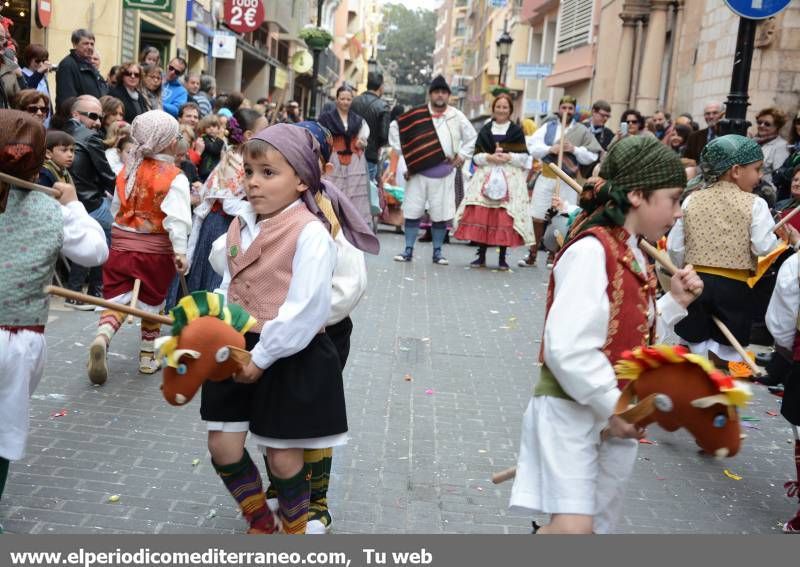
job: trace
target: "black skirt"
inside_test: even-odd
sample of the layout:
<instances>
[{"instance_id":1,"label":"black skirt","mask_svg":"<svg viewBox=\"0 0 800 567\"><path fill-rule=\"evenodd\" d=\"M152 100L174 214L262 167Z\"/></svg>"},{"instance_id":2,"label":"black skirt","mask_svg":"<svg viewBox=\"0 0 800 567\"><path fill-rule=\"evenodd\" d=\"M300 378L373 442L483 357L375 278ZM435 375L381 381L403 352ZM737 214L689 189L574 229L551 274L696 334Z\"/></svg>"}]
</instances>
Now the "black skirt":
<instances>
[{"instance_id":1,"label":"black skirt","mask_svg":"<svg viewBox=\"0 0 800 567\"><path fill-rule=\"evenodd\" d=\"M716 315L727 326L738 341L743 345L749 345L752 320L752 291L747 283L720 276L700 272L699 275L704 284L703 293L688 306L688 315L675 326L676 333L684 340L691 343L697 343L712 339L721 345L731 345L712 320L712 315Z\"/></svg>"},{"instance_id":2,"label":"black skirt","mask_svg":"<svg viewBox=\"0 0 800 567\"><path fill-rule=\"evenodd\" d=\"M348 429L340 359L333 342L327 334L323 333L315 336L307 347L294 355L280 359L267 369L262 377L255 385L251 398L250 431L259 436L280 439L302 439L323 437L345 433Z\"/></svg>"},{"instance_id":3,"label":"black skirt","mask_svg":"<svg viewBox=\"0 0 800 567\"><path fill-rule=\"evenodd\" d=\"M339 322L326 327L326 333L331 339L337 351L340 361L340 369L343 371L349 356L350 348L350 339L353 328L353 323L349 316Z\"/></svg>"},{"instance_id":4,"label":"black skirt","mask_svg":"<svg viewBox=\"0 0 800 567\"><path fill-rule=\"evenodd\" d=\"M784 391L781 408L782 415L792 424L796 426L800 426L800 362L795 361L792 366L792 370L784 380Z\"/></svg>"},{"instance_id":5,"label":"black skirt","mask_svg":"<svg viewBox=\"0 0 800 567\"><path fill-rule=\"evenodd\" d=\"M231 378L220 382L205 381L201 390L201 405L200 410L201 418L205 421L230 422L246 422L250 420L251 404L256 384L245 384L236 382ZM246 350L252 350L258 342L260 337L260 333L245 333Z\"/></svg>"}]
</instances>

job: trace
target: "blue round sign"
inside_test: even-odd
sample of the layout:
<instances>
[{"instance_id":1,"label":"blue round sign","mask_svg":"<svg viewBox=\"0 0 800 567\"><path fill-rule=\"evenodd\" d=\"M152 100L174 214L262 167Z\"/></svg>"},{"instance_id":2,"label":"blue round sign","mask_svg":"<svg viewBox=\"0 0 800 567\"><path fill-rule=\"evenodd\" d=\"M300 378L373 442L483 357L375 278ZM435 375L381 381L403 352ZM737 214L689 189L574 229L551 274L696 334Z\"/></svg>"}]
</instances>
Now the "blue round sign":
<instances>
[{"instance_id":1,"label":"blue round sign","mask_svg":"<svg viewBox=\"0 0 800 567\"><path fill-rule=\"evenodd\" d=\"M725 0L725 2L732 11L741 17L758 20L775 16L786 8L790 4L791 0Z\"/></svg>"}]
</instances>

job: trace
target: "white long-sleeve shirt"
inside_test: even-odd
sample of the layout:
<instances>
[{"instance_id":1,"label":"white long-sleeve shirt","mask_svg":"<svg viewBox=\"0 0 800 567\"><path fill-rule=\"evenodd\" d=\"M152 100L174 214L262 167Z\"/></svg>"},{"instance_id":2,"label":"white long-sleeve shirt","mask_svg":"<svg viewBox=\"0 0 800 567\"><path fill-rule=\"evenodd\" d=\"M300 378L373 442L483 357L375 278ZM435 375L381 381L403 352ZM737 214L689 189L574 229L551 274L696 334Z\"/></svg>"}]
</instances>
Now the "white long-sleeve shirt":
<instances>
[{"instance_id":1,"label":"white long-sleeve shirt","mask_svg":"<svg viewBox=\"0 0 800 567\"><path fill-rule=\"evenodd\" d=\"M63 217L63 241L61 250L66 258L79 265L88 267L102 265L107 260L109 252L104 231L98 222L87 213L83 204L77 200L61 206Z\"/></svg>"},{"instance_id":2,"label":"white long-sleeve shirt","mask_svg":"<svg viewBox=\"0 0 800 567\"><path fill-rule=\"evenodd\" d=\"M755 256L763 256L772 251L778 243L778 239L773 232L775 222L770 213L767 203L759 197L754 200L752 212L752 218L750 230L751 236L751 250ZM669 233L667 241L667 250L674 263L678 266L683 268L685 261L685 235L683 218L679 218ZM693 195L688 195L682 206L682 210L685 211Z\"/></svg>"},{"instance_id":3,"label":"white long-sleeve shirt","mask_svg":"<svg viewBox=\"0 0 800 567\"><path fill-rule=\"evenodd\" d=\"M783 263L778 273L775 287L772 294L766 315L766 324L777 345L791 350L793 346L798 316L800 309L800 280L798 255L794 254Z\"/></svg>"},{"instance_id":4,"label":"white long-sleeve shirt","mask_svg":"<svg viewBox=\"0 0 800 567\"><path fill-rule=\"evenodd\" d=\"M251 351L253 363L260 368L266 369L279 359L285 358L303 350L326 324L331 313L332 276L336 263L337 254L334 242L323 225L318 222L310 222L303 229L298 237L295 254L292 263L292 276L286 299L279 309L278 314L274 319L265 323L261 331L259 342ZM222 235L213 244L209 259L215 270L223 274L223 280L216 292L221 293L226 297L231 281L231 277L226 256L226 235ZM245 252L260 233L261 223L257 223L257 214L251 210L240 213L241 229L241 251ZM299 199L289 207L301 206Z\"/></svg>"},{"instance_id":5,"label":"white long-sleeve shirt","mask_svg":"<svg viewBox=\"0 0 800 567\"><path fill-rule=\"evenodd\" d=\"M526 153L510 153L511 157L509 164L510 165L523 169L529 169L532 164L532 157ZM494 121L491 127L492 135L504 135L507 133L510 123L498 124ZM489 163L487 159L490 154L486 153L481 153L473 155L473 162L478 166L484 166Z\"/></svg>"},{"instance_id":6,"label":"white long-sleeve shirt","mask_svg":"<svg viewBox=\"0 0 800 567\"><path fill-rule=\"evenodd\" d=\"M612 363L602 351L607 339L610 308L606 290L608 283L605 262L605 251L600 241L588 235L569 247L554 267L554 300L545 323L544 336L544 361L555 376L563 390L579 404L590 406L599 420L606 420L612 415L620 393ZM656 316L656 337L663 337L679 321L689 313L668 292L648 311L651 319ZM627 243L640 266L646 266L646 260L637 243L636 237L632 237Z\"/></svg>"},{"instance_id":7,"label":"white long-sleeve shirt","mask_svg":"<svg viewBox=\"0 0 800 567\"><path fill-rule=\"evenodd\" d=\"M534 134L527 139L529 153L534 159L541 160L549 153L551 146L545 143L545 136L547 132L548 123L545 123L534 132ZM586 147L580 146L576 146L573 152L579 164L584 165L588 165L594 163L598 158L598 153L589 151ZM561 139L561 124L558 123L554 140L556 144ZM567 128L568 131L572 126Z\"/></svg>"},{"instance_id":8,"label":"white long-sleeve shirt","mask_svg":"<svg viewBox=\"0 0 800 567\"><path fill-rule=\"evenodd\" d=\"M162 225L168 234L175 254L186 254L189 236L192 226L192 215L190 197L190 185L187 177L181 172L174 178L166 195L160 206L160 210L166 215ZM115 217L120 207L119 197L115 191L111 206L111 214ZM159 154L152 158L172 164L174 163L174 156ZM119 226L115 222L114 226L122 230L133 231L128 227Z\"/></svg>"}]
</instances>

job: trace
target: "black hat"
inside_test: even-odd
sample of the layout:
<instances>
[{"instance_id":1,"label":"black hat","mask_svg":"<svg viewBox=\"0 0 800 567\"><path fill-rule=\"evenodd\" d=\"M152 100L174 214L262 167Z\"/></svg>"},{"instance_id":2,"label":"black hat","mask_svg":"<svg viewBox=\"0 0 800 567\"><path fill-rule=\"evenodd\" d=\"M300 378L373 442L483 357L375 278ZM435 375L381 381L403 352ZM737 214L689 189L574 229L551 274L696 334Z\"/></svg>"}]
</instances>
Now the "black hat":
<instances>
[{"instance_id":1,"label":"black hat","mask_svg":"<svg viewBox=\"0 0 800 567\"><path fill-rule=\"evenodd\" d=\"M430 84L428 91L429 93L435 90L446 90L447 92L453 94L445 78L440 74L435 77Z\"/></svg>"}]
</instances>

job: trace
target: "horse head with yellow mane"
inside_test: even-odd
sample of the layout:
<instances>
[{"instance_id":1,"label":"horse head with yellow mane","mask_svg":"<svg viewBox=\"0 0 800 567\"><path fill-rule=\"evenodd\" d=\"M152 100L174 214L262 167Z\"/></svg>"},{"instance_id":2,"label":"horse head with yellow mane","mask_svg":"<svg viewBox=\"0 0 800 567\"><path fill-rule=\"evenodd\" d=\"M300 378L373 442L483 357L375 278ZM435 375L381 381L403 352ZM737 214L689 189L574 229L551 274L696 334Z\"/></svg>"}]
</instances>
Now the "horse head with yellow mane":
<instances>
[{"instance_id":1,"label":"horse head with yellow mane","mask_svg":"<svg viewBox=\"0 0 800 567\"><path fill-rule=\"evenodd\" d=\"M690 353L684 346L656 345L649 347L642 347L623 353L622 358L615 366L618 378L629 381L623 390L619 405L625 405L635 397L641 400L654 395L656 399L654 411L636 424L643 427L654 422L669 432L683 427L691 433L700 447L707 453L720 458L735 456L740 449L741 439L739 419L737 409L744 406L752 394L745 384L736 382L729 376L716 369L710 361L704 357Z\"/></svg>"},{"instance_id":2,"label":"horse head with yellow mane","mask_svg":"<svg viewBox=\"0 0 800 567\"><path fill-rule=\"evenodd\" d=\"M173 405L183 405L189 402L206 380L219 381L227 379L247 363L249 354L243 350L245 346L244 334L257 323L240 305L226 303L223 295L204 291L198 291L182 298L176 307L170 311L173 321L172 336L160 338L157 342L159 357L163 357L163 372L162 393L167 402Z\"/></svg>"}]
</instances>

